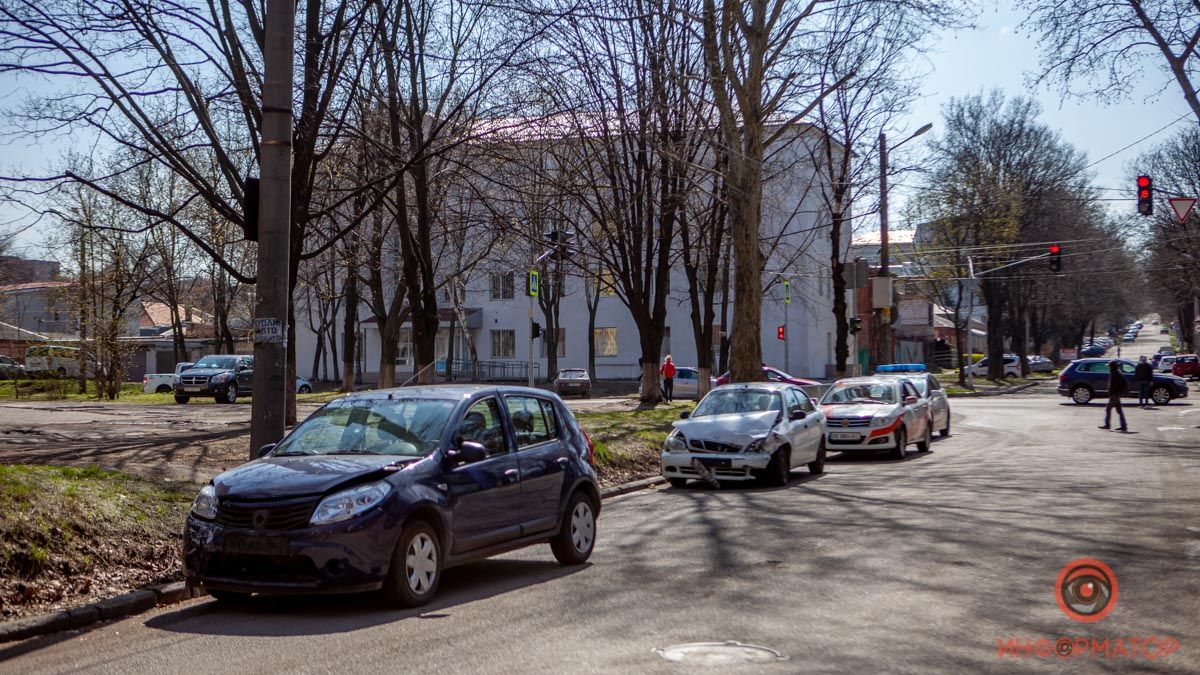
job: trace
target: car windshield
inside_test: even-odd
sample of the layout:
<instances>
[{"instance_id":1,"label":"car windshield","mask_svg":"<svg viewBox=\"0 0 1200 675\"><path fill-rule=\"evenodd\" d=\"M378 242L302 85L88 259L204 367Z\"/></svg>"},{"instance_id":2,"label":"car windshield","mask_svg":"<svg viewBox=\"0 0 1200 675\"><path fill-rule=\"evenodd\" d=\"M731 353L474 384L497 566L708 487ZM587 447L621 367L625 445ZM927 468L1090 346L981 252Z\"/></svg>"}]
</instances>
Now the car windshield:
<instances>
[{"instance_id":1,"label":"car windshield","mask_svg":"<svg viewBox=\"0 0 1200 675\"><path fill-rule=\"evenodd\" d=\"M896 404L895 387L890 384L877 382L871 383L863 383L837 383L827 392L821 400L821 404L825 405L870 404Z\"/></svg>"},{"instance_id":2,"label":"car windshield","mask_svg":"<svg viewBox=\"0 0 1200 675\"><path fill-rule=\"evenodd\" d=\"M587 371L583 370L562 370L559 375L560 379L588 379Z\"/></svg>"},{"instance_id":3,"label":"car windshield","mask_svg":"<svg viewBox=\"0 0 1200 675\"><path fill-rule=\"evenodd\" d=\"M343 399L330 402L288 435L275 449L274 456L351 454L377 454L419 457L427 455L436 448L455 406L453 400L415 398L411 399Z\"/></svg>"},{"instance_id":4,"label":"car windshield","mask_svg":"<svg viewBox=\"0 0 1200 675\"><path fill-rule=\"evenodd\" d=\"M192 366L192 368L199 369L233 369L237 361L237 356L208 356L201 359Z\"/></svg>"},{"instance_id":5,"label":"car windshield","mask_svg":"<svg viewBox=\"0 0 1200 675\"><path fill-rule=\"evenodd\" d=\"M719 415L779 411L781 407L777 393L763 389L732 389L711 391L700 403L692 414L692 418L712 415Z\"/></svg>"}]
</instances>

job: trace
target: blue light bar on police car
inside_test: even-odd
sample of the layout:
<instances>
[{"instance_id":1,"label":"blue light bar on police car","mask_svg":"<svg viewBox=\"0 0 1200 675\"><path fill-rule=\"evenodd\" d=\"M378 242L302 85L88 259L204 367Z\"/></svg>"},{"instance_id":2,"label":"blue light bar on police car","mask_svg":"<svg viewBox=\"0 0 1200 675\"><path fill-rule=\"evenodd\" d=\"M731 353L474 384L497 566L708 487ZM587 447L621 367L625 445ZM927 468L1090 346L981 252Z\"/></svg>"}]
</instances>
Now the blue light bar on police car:
<instances>
[{"instance_id":1,"label":"blue light bar on police car","mask_svg":"<svg viewBox=\"0 0 1200 675\"><path fill-rule=\"evenodd\" d=\"M926 372L928 367L924 364L916 363L909 363L907 364L887 364L878 366L876 370L876 374L891 373L918 372Z\"/></svg>"}]
</instances>

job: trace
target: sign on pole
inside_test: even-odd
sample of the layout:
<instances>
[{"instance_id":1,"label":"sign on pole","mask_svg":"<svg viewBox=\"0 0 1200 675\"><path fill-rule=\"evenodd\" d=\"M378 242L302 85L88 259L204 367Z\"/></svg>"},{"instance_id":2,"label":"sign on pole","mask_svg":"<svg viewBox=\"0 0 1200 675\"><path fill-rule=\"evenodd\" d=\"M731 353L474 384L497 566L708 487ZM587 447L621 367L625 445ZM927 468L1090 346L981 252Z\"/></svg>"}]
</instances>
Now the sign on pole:
<instances>
[{"instance_id":1,"label":"sign on pole","mask_svg":"<svg viewBox=\"0 0 1200 675\"><path fill-rule=\"evenodd\" d=\"M1077 350L1073 348L1061 348L1059 353L1060 361L1072 361L1077 359Z\"/></svg>"},{"instance_id":2,"label":"sign on pole","mask_svg":"<svg viewBox=\"0 0 1200 675\"><path fill-rule=\"evenodd\" d=\"M528 295L535 298L539 296L539 272L536 270L530 270L528 278Z\"/></svg>"},{"instance_id":3,"label":"sign on pole","mask_svg":"<svg viewBox=\"0 0 1200 675\"><path fill-rule=\"evenodd\" d=\"M1197 198L1187 197L1175 197L1168 200L1171 207L1181 223L1185 222L1197 202Z\"/></svg>"},{"instance_id":4,"label":"sign on pole","mask_svg":"<svg viewBox=\"0 0 1200 675\"><path fill-rule=\"evenodd\" d=\"M784 280L783 285L784 303L791 305L791 289L789 280Z\"/></svg>"},{"instance_id":5,"label":"sign on pole","mask_svg":"<svg viewBox=\"0 0 1200 675\"><path fill-rule=\"evenodd\" d=\"M286 344L286 332L282 321L276 318L254 318L254 325L255 329L254 342L257 343Z\"/></svg>"}]
</instances>

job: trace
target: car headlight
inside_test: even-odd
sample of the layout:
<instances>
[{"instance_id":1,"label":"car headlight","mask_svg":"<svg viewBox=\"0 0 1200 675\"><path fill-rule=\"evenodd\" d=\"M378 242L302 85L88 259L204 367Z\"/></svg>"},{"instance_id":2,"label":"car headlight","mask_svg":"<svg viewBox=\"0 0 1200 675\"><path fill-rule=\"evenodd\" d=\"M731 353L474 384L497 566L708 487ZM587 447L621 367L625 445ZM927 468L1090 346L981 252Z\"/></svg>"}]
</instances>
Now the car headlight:
<instances>
[{"instance_id":1,"label":"car headlight","mask_svg":"<svg viewBox=\"0 0 1200 675\"><path fill-rule=\"evenodd\" d=\"M674 452L683 452L687 451L687 438L678 430L673 430L667 437L664 444L667 451Z\"/></svg>"},{"instance_id":2,"label":"car headlight","mask_svg":"<svg viewBox=\"0 0 1200 675\"><path fill-rule=\"evenodd\" d=\"M211 485L206 485L201 490L194 502L191 508L191 512L198 517L210 520L215 519L217 514L217 499L215 488Z\"/></svg>"},{"instance_id":3,"label":"car headlight","mask_svg":"<svg viewBox=\"0 0 1200 675\"><path fill-rule=\"evenodd\" d=\"M748 453L756 453L764 451L766 436L752 440L746 447L744 451Z\"/></svg>"},{"instance_id":4,"label":"car headlight","mask_svg":"<svg viewBox=\"0 0 1200 675\"><path fill-rule=\"evenodd\" d=\"M391 484L386 481L379 481L358 486L332 494L321 501L315 510L310 520L310 524L315 525L334 523L346 520L364 512L379 504L388 495L392 488Z\"/></svg>"},{"instance_id":5,"label":"car headlight","mask_svg":"<svg viewBox=\"0 0 1200 675\"><path fill-rule=\"evenodd\" d=\"M222 383L228 381L231 377L230 373L221 373L211 377L210 381L214 383Z\"/></svg>"},{"instance_id":6,"label":"car headlight","mask_svg":"<svg viewBox=\"0 0 1200 675\"><path fill-rule=\"evenodd\" d=\"M895 421L895 417L891 413L883 415L878 415L872 418L871 425L873 427L881 427L886 426Z\"/></svg>"}]
</instances>

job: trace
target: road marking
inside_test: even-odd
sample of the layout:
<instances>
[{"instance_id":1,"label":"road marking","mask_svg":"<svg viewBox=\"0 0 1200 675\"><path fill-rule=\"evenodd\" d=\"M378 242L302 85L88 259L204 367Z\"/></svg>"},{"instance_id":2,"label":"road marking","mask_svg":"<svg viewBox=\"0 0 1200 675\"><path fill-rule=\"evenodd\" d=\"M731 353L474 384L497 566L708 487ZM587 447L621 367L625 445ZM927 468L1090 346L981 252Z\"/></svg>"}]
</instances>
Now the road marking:
<instances>
[{"instance_id":1,"label":"road marking","mask_svg":"<svg viewBox=\"0 0 1200 675\"><path fill-rule=\"evenodd\" d=\"M1188 414L1194 412L1200 411L1200 408L1193 408L1191 409L1183 410L1178 412L1179 415L1183 415Z\"/></svg>"},{"instance_id":2,"label":"road marking","mask_svg":"<svg viewBox=\"0 0 1200 675\"><path fill-rule=\"evenodd\" d=\"M1186 431L1185 427L1170 426L1166 427L1158 427L1157 430L1160 431Z\"/></svg>"}]
</instances>

